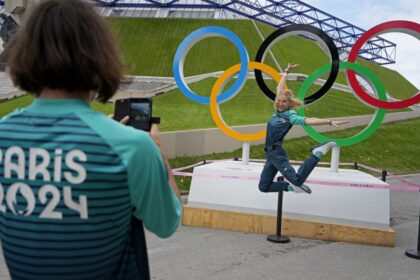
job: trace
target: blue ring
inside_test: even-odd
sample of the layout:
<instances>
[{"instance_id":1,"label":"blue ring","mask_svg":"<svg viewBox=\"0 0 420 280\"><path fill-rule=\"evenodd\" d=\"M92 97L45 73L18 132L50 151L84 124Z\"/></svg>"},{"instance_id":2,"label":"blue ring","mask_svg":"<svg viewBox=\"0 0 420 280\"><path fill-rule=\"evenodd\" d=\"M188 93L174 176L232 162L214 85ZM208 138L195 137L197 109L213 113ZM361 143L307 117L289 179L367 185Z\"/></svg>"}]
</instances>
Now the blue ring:
<instances>
[{"instance_id":1,"label":"blue ring","mask_svg":"<svg viewBox=\"0 0 420 280\"><path fill-rule=\"evenodd\" d=\"M217 98L217 103L219 103L227 101L240 91L246 80L247 74L247 67L249 59L247 51L242 42L236 34L225 28L214 26L210 26L201 28L191 33L182 41L177 50L174 59L173 70L175 81L181 91L185 96L194 101L203 104L210 104L210 98L205 96L199 96L191 90L185 82L183 71L183 66L185 58L189 50L198 42L208 37L222 37L228 39L235 45L239 52L241 67L236 81L229 90L221 93Z\"/></svg>"}]
</instances>

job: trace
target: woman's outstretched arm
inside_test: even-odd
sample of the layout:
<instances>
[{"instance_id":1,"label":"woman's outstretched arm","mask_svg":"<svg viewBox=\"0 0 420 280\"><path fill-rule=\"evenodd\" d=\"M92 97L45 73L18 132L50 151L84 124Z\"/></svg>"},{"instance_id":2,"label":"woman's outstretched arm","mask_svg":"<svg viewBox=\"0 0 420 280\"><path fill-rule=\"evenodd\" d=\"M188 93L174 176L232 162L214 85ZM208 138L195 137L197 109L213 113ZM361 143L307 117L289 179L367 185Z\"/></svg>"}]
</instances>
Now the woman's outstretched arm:
<instances>
[{"instance_id":1,"label":"woman's outstretched arm","mask_svg":"<svg viewBox=\"0 0 420 280\"><path fill-rule=\"evenodd\" d=\"M313 118L305 118L305 121L304 121L306 125L330 125L336 127L350 122L351 121L345 120L340 121L327 119Z\"/></svg>"}]
</instances>

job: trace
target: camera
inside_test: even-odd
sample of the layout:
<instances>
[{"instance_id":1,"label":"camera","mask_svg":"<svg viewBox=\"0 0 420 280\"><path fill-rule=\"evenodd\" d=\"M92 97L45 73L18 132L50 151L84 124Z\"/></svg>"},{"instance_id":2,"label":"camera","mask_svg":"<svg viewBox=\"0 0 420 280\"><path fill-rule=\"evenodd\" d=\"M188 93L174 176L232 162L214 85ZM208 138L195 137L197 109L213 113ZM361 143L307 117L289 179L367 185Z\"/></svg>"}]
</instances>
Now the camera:
<instances>
[{"instance_id":1,"label":"camera","mask_svg":"<svg viewBox=\"0 0 420 280\"><path fill-rule=\"evenodd\" d=\"M152 98L128 98L126 99L122 99L116 100L115 107L114 119L118 121L122 119L126 116L130 117L128 124L133 127L139 129L146 131L150 131L152 123L160 123L160 118L156 117L152 117Z\"/></svg>"}]
</instances>

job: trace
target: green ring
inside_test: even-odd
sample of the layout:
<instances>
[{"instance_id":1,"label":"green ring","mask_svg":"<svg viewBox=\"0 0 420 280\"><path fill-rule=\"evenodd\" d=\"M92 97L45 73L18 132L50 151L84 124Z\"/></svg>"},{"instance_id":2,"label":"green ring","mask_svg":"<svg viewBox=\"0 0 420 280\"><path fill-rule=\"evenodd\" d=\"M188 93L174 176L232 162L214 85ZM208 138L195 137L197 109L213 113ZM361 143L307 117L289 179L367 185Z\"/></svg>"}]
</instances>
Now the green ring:
<instances>
[{"instance_id":1,"label":"green ring","mask_svg":"<svg viewBox=\"0 0 420 280\"><path fill-rule=\"evenodd\" d=\"M304 129L308 134L312 138L320 143L332 141L336 142L338 146L344 147L356 144L366 139L374 133L379 127L385 116L386 110L381 108L378 108L370 124L362 131L358 134L348 138L340 139L325 136L320 134L310 126L303 126ZM379 100L387 101L387 99L384 86L378 77L370 70L362 65L346 62L340 62L339 69L351 69L368 78L374 86L378 95ZM307 78L298 92L297 98L303 102L305 96L313 82L331 69L331 64L326 64L316 70L310 75ZM305 117L304 107L302 106L296 110L299 115Z\"/></svg>"}]
</instances>

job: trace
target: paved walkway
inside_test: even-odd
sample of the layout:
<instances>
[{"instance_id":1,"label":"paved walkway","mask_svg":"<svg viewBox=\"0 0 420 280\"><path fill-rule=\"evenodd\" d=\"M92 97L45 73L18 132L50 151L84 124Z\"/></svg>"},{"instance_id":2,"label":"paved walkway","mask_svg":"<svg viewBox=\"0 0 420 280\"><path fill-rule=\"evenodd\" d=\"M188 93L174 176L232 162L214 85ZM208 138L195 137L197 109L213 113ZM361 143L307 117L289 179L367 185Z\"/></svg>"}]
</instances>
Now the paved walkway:
<instances>
[{"instance_id":1,"label":"paved walkway","mask_svg":"<svg viewBox=\"0 0 420 280\"><path fill-rule=\"evenodd\" d=\"M410 280L419 279L420 271L420 261L409 258L404 255L405 249L412 249L416 248L420 201L420 194L407 191L391 191L391 225L396 232L396 246L391 248L294 238L287 244L274 244L266 241L264 235L233 232L187 227L181 226L174 236L169 239L160 239L152 235L148 235L149 252L153 279L210 279L214 280L243 279L280 279L323 280L330 279L339 280L343 279L354 280L388 280L393 279ZM420 174L405 177L420 183Z\"/></svg>"},{"instance_id":2,"label":"paved walkway","mask_svg":"<svg viewBox=\"0 0 420 280\"><path fill-rule=\"evenodd\" d=\"M419 279L420 271L420 261L409 258L404 255L405 249L412 249L416 248L420 200L420 193L405 191L391 191L391 225L396 232L396 246L391 248L333 242L296 238L291 238L291 242L287 244L274 244L266 241L264 235L187 227L181 226L170 239L160 239L147 232L147 238L152 279L159 280L194 280L198 279L221 280L252 280L256 279L309 280L412 280ZM5 280L10 279L3 259L0 259L0 279ZM420 174L404 176L420 184Z\"/></svg>"}]
</instances>

